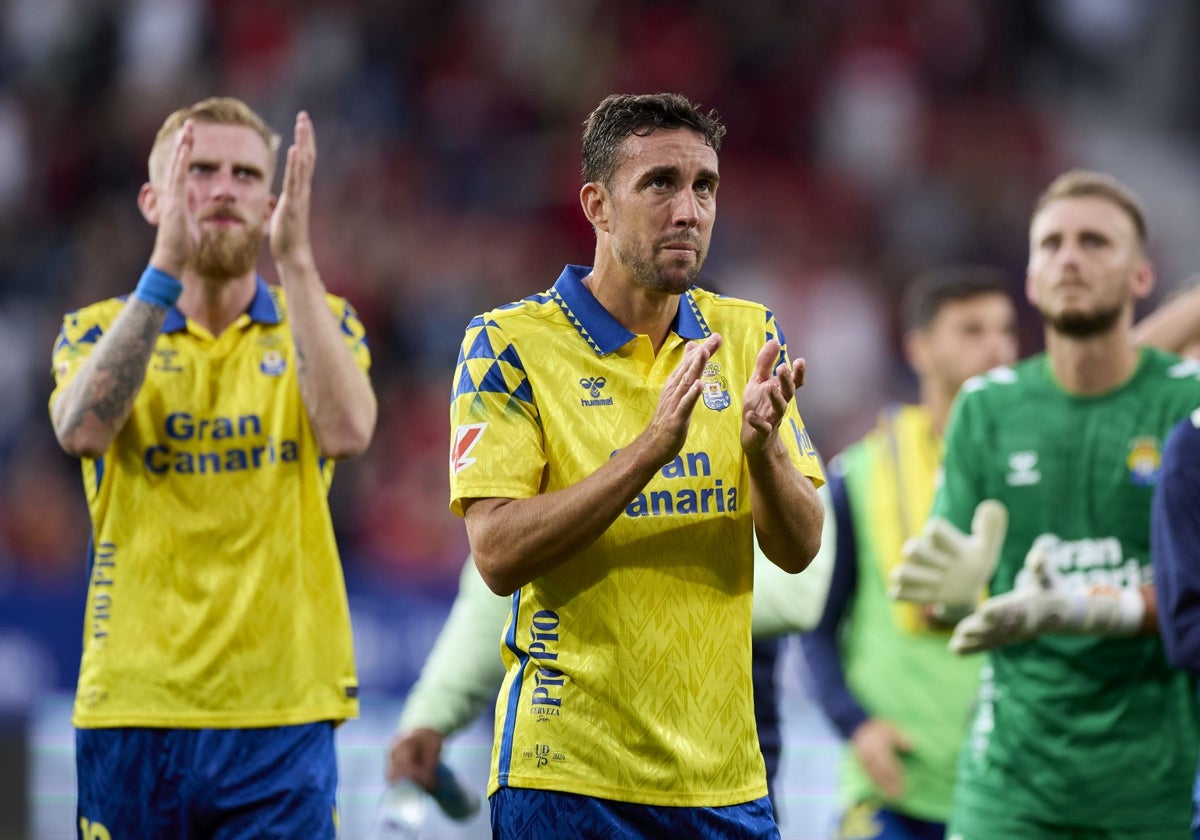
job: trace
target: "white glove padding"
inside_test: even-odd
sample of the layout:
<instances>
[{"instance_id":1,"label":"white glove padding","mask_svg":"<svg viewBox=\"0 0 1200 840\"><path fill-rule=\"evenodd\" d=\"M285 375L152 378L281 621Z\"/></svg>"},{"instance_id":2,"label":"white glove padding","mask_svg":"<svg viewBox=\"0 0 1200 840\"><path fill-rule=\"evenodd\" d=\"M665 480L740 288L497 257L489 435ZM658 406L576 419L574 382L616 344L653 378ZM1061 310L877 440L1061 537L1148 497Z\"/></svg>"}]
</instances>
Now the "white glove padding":
<instances>
[{"instance_id":1,"label":"white glove padding","mask_svg":"<svg viewBox=\"0 0 1200 840\"><path fill-rule=\"evenodd\" d=\"M941 614L970 612L978 602L996 566L1007 529L1008 511L1000 501L988 499L979 503L973 516L971 533L966 535L940 516L930 519L921 535L908 539L902 548L902 561L890 575L890 597L896 600L935 605L935 612Z\"/></svg>"},{"instance_id":2,"label":"white glove padding","mask_svg":"<svg viewBox=\"0 0 1200 840\"><path fill-rule=\"evenodd\" d=\"M966 654L1026 641L1047 632L1119 636L1136 634L1142 623L1146 604L1139 588L1072 586L1063 582L1050 568L1050 564L1041 549L1032 549L1027 556L1023 573L1019 575L1014 590L988 599L955 627L949 646L955 653Z\"/></svg>"}]
</instances>

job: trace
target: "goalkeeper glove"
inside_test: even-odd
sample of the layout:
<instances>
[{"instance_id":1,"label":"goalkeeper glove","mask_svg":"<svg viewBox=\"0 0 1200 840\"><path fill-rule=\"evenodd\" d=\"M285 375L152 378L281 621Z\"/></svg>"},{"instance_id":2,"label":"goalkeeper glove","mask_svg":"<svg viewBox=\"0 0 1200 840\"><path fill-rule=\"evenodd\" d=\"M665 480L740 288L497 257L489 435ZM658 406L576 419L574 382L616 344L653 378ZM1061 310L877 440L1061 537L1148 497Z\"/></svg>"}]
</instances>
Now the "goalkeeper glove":
<instances>
[{"instance_id":1,"label":"goalkeeper glove","mask_svg":"<svg viewBox=\"0 0 1200 840\"><path fill-rule=\"evenodd\" d=\"M946 622L970 612L978 602L994 571L1006 533L1008 517L1007 509L1001 502L989 499L979 503L973 517L971 534L964 534L946 520L938 516L928 521L922 535L908 539L902 548L902 562L892 571L890 595L892 599L933 605L934 617Z\"/></svg>"},{"instance_id":2,"label":"goalkeeper glove","mask_svg":"<svg viewBox=\"0 0 1200 840\"><path fill-rule=\"evenodd\" d=\"M1072 586L1064 583L1051 569L1044 553L1036 547L1027 555L1023 571L1014 590L988 599L956 626L950 642L950 649L962 655L1026 641L1046 632L1118 636L1133 635L1141 628L1145 610L1145 604L1140 588Z\"/></svg>"}]
</instances>

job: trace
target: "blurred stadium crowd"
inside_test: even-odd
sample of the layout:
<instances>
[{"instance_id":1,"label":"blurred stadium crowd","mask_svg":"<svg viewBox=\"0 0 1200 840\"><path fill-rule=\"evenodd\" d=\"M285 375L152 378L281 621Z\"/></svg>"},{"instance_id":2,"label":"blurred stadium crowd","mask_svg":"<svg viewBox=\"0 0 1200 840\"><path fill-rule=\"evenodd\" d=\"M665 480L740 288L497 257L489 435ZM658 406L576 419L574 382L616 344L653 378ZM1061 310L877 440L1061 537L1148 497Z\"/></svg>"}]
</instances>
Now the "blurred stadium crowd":
<instances>
[{"instance_id":1,"label":"blurred stadium crowd","mask_svg":"<svg viewBox=\"0 0 1200 840\"><path fill-rule=\"evenodd\" d=\"M134 205L153 134L168 111L211 94L236 94L286 131L300 108L313 114L319 147L313 233L325 283L354 303L366 323L382 414L369 454L341 467L332 498L350 582L390 580L435 592L451 590L466 547L462 525L447 509L448 395L461 332L472 314L549 287L564 263L589 260L593 239L578 207L580 123L606 93L678 90L721 113L730 130L721 157L720 210L704 285L763 301L778 313L794 354L808 358L810 375L799 404L819 449L828 456L867 430L881 404L911 395L912 381L897 352L897 302L905 281L930 264L962 260L996 263L1011 272L1014 293L1021 295L1027 218L1033 198L1055 173L1075 164L1109 169L1139 191L1148 208L1161 292L1200 267L1199 217L1200 7L1187 0L259 0L8 0L0 5L0 589L81 584L89 531L77 465L57 449L47 417L50 351L63 313L100 298L130 292L150 252L153 233ZM1025 324L1022 351L1038 350L1038 332Z\"/></svg>"}]
</instances>

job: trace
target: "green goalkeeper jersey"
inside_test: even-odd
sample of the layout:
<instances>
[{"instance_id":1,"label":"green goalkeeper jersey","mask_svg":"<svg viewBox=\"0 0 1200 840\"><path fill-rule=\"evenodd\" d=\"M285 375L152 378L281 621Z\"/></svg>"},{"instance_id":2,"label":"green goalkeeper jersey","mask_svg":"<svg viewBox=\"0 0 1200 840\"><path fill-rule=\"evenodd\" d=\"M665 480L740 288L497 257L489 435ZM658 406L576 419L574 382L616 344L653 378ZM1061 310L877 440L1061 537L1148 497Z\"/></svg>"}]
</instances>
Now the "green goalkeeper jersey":
<instances>
[{"instance_id":1,"label":"green goalkeeper jersey","mask_svg":"<svg viewBox=\"0 0 1200 840\"><path fill-rule=\"evenodd\" d=\"M1156 350L1142 349L1135 374L1122 387L1100 396L1069 395L1055 380L1045 355L1037 355L1011 368L999 368L964 384L947 429L944 477L933 511L968 531L976 504L987 497L1001 500L1009 508L1009 529L991 585L991 595L1011 590L1031 546L1040 546L1063 579L1130 587L1150 581L1149 532L1150 505L1164 440L1174 423L1200 405L1200 366ZM1113 637L1049 634L990 652L972 724L961 754L955 806L982 818L997 812L1065 826L1188 828L1200 735L1200 711L1190 677L1168 666L1158 636Z\"/></svg>"}]
</instances>

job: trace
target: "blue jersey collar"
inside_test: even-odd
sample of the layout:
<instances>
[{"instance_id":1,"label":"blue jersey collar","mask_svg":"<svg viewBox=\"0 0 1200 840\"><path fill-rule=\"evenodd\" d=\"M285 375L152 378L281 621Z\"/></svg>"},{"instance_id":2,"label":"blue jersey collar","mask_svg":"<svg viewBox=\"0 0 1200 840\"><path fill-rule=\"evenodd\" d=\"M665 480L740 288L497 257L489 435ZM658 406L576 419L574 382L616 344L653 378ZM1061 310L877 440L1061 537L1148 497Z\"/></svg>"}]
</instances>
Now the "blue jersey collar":
<instances>
[{"instance_id":1,"label":"blue jersey collar","mask_svg":"<svg viewBox=\"0 0 1200 840\"><path fill-rule=\"evenodd\" d=\"M283 320L282 314L276 305L268 285L260 276L256 276L256 290L255 295L246 311L252 321L268 324L278 324ZM161 331L167 333L185 329L186 325L186 318L180 310L174 306L169 309Z\"/></svg>"},{"instance_id":2,"label":"blue jersey collar","mask_svg":"<svg viewBox=\"0 0 1200 840\"><path fill-rule=\"evenodd\" d=\"M636 337L619 323L596 299L582 281L592 272L591 267L567 264L551 291L561 309L580 334L598 355L609 355ZM691 290L682 294L676 315L670 329L684 339L704 339L710 332L699 318Z\"/></svg>"}]
</instances>

